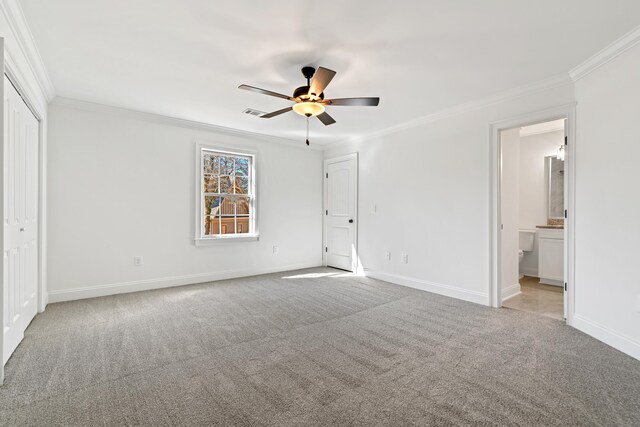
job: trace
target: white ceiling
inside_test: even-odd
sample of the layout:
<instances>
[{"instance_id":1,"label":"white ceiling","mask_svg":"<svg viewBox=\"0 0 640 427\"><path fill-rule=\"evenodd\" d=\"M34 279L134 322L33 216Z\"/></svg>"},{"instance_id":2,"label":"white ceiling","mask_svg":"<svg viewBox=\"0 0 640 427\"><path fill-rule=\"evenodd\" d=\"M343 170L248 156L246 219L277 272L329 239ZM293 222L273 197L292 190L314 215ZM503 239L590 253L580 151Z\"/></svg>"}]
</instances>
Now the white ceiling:
<instances>
[{"instance_id":1,"label":"white ceiling","mask_svg":"<svg viewBox=\"0 0 640 427\"><path fill-rule=\"evenodd\" d=\"M564 119L540 123L535 124L523 127L520 128L520 135L521 137L553 132L564 130Z\"/></svg>"},{"instance_id":2,"label":"white ceiling","mask_svg":"<svg viewBox=\"0 0 640 427\"><path fill-rule=\"evenodd\" d=\"M299 70L304 65L321 65L337 71L337 75L325 92L328 97L381 96L380 107L329 107L328 111L338 122L326 128L314 119L312 123L312 143L327 143L394 126L425 115L566 72L639 24L640 4L639 0L398 0L394 1L350 0L282 0L272 1L234 0L56 0L21 0L21 5L55 87L57 95L293 139L304 139L305 119L293 113L266 120L241 113L247 107L269 112L289 106L288 101L236 89L241 82L288 94L305 83Z\"/></svg>"}]
</instances>

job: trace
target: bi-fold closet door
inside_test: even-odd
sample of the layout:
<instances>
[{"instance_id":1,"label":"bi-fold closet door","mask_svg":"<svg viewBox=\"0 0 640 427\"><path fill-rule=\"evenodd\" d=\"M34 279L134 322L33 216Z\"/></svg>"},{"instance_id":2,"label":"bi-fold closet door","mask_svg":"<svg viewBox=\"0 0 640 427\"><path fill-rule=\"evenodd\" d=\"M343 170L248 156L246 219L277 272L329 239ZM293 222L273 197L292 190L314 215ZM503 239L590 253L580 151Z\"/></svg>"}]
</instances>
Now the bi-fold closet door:
<instances>
[{"instance_id":1,"label":"bi-fold closet door","mask_svg":"<svg viewBox=\"0 0 640 427\"><path fill-rule=\"evenodd\" d=\"M3 306L2 365L4 365L24 337L25 330L37 312L38 295L39 243L38 234L39 214L39 123L7 76L4 74L4 102L3 183Z\"/></svg>"}]
</instances>

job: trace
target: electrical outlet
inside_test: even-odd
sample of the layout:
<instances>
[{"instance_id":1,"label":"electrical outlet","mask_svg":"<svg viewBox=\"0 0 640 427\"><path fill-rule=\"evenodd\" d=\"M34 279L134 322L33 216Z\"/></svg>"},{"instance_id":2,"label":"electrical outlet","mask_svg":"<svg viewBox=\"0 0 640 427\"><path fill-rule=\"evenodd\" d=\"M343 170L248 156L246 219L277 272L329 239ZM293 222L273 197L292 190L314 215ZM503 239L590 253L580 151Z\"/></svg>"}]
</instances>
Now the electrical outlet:
<instances>
[{"instance_id":1,"label":"electrical outlet","mask_svg":"<svg viewBox=\"0 0 640 427\"><path fill-rule=\"evenodd\" d=\"M144 265L144 261L143 256L134 256L134 266L142 266Z\"/></svg>"},{"instance_id":2,"label":"electrical outlet","mask_svg":"<svg viewBox=\"0 0 640 427\"><path fill-rule=\"evenodd\" d=\"M388 261L392 260L391 259L391 252L387 251L385 254L385 259Z\"/></svg>"},{"instance_id":3,"label":"electrical outlet","mask_svg":"<svg viewBox=\"0 0 640 427\"><path fill-rule=\"evenodd\" d=\"M404 264L408 264L408 255L406 254L401 254L401 262Z\"/></svg>"},{"instance_id":4,"label":"electrical outlet","mask_svg":"<svg viewBox=\"0 0 640 427\"><path fill-rule=\"evenodd\" d=\"M274 245L273 248L273 254L276 255L279 253L279 247L276 245Z\"/></svg>"}]
</instances>

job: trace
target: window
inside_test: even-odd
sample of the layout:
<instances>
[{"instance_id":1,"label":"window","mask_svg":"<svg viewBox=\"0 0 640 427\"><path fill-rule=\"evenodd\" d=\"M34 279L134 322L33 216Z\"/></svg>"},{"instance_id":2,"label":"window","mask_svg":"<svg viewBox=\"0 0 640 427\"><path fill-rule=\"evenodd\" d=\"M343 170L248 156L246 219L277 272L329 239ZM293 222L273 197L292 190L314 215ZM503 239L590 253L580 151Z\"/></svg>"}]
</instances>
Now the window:
<instances>
[{"instance_id":1,"label":"window","mask_svg":"<svg viewBox=\"0 0 640 427\"><path fill-rule=\"evenodd\" d=\"M233 238L250 238L254 241L257 237L257 231L255 221L255 192L254 188L255 162L254 154L239 152L232 152L199 145L198 150L198 157L200 181L198 187L199 206L198 213L198 227L195 239L201 241Z\"/></svg>"}]
</instances>

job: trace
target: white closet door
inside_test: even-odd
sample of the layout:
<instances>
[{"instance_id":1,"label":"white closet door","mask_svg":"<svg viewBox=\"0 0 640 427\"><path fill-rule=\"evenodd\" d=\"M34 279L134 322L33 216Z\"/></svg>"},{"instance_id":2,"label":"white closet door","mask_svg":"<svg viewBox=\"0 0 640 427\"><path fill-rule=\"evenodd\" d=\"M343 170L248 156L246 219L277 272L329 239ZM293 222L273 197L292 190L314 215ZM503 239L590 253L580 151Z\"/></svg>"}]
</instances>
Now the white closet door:
<instances>
[{"instance_id":1,"label":"white closet door","mask_svg":"<svg viewBox=\"0 0 640 427\"><path fill-rule=\"evenodd\" d=\"M38 174L39 150L38 121L5 75L4 80L5 103L4 108L4 211L3 221L4 233L3 260L4 264L3 291L3 347L2 361L4 365L23 338L25 330L37 312L38 251Z\"/></svg>"},{"instance_id":2,"label":"white closet door","mask_svg":"<svg viewBox=\"0 0 640 427\"><path fill-rule=\"evenodd\" d=\"M329 160L326 166L326 174L327 197L325 229L326 243L326 262L328 266L354 271L356 267L356 237L355 228L357 193L356 177L357 171L356 157L337 161Z\"/></svg>"}]
</instances>

